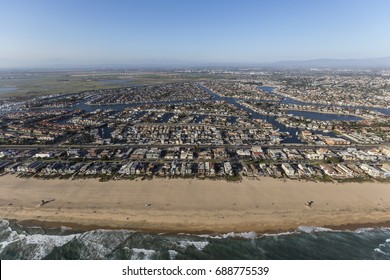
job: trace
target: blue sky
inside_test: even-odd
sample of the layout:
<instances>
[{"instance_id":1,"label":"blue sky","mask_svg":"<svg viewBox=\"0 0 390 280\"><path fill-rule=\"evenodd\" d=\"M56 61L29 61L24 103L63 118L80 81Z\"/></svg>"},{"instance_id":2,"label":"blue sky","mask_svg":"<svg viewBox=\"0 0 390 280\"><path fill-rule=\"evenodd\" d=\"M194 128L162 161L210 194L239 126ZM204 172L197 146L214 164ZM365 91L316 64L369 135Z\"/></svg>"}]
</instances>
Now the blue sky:
<instances>
[{"instance_id":1,"label":"blue sky","mask_svg":"<svg viewBox=\"0 0 390 280\"><path fill-rule=\"evenodd\" d=\"M0 66L51 64L75 64L86 65L112 63L174 63L178 62L201 63L257 63L284 60L295 60L325 58L361 58L390 56L390 0L329 0L325 1L247 0L234 1L144 0L111 1L71 0L0 0Z\"/></svg>"}]
</instances>

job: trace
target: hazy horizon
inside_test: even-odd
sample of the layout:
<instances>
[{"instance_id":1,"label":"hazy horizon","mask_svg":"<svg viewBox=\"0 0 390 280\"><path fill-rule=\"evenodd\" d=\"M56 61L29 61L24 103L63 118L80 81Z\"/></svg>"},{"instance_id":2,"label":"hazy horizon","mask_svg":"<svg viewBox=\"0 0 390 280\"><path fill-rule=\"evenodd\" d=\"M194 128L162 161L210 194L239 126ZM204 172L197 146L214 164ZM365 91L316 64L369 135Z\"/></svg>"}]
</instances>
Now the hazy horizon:
<instances>
[{"instance_id":1,"label":"hazy horizon","mask_svg":"<svg viewBox=\"0 0 390 280\"><path fill-rule=\"evenodd\" d=\"M129 62L119 62L115 63L111 62L103 63L83 63L79 61L67 61L63 63L54 61L41 61L37 64L32 61L20 61L7 66L7 64L0 60L0 70L50 70L80 70L115 69L151 70L166 69L180 69L225 68L229 69L240 68L258 69L287 68L310 68L314 67L325 68L360 68L364 69L369 68L390 69L390 55L389 57L354 59L343 59L323 58L303 60L284 60L269 62L250 63L232 62L209 62L187 61L150 60L141 60Z\"/></svg>"},{"instance_id":2,"label":"hazy horizon","mask_svg":"<svg viewBox=\"0 0 390 280\"><path fill-rule=\"evenodd\" d=\"M103 1L15 1L5 0L2 4L3 15L0 19L1 40L0 51L0 68L73 66L88 67L108 65L184 66L236 64L243 65L252 65L285 61L321 59L360 59L386 57L390 56L390 19L387 14L390 9L390 2L384 0L362 1L287 1L283 0L269 1L165 1L140 0L107 2Z\"/></svg>"}]
</instances>

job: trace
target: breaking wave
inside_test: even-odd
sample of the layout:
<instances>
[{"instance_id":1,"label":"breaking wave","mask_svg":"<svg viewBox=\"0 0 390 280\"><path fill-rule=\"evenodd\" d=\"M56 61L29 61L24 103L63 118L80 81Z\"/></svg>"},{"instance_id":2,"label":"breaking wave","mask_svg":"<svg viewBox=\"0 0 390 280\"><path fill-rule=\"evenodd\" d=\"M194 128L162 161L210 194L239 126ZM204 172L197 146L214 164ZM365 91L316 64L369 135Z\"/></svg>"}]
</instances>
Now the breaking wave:
<instances>
[{"instance_id":1,"label":"breaking wave","mask_svg":"<svg viewBox=\"0 0 390 280\"><path fill-rule=\"evenodd\" d=\"M327 228L304 226L298 227L295 231L269 234L258 234L254 232L231 233L215 235L167 234L155 234L126 230L95 230L83 232L76 232L69 228L65 227L45 229L38 227L24 227L17 223L4 220L0 220L0 259L129 259L134 260L169 259L390 259L390 228L365 228L352 231L331 230Z\"/></svg>"}]
</instances>

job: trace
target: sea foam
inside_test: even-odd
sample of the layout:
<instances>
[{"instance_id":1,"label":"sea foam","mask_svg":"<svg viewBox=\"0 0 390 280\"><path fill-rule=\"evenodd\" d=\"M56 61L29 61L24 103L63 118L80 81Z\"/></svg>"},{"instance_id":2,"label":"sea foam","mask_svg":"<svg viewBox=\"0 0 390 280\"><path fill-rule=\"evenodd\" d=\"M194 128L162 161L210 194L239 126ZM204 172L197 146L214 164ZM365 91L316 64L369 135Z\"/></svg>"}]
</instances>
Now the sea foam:
<instances>
[{"instance_id":1,"label":"sea foam","mask_svg":"<svg viewBox=\"0 0 390 280\"><path fill-rule=\"evenodd\" d=\"M298 232L308 233L321 232L332 232L333 230L328 228L312 226L300 226L295 230Z\"/></svg>"},{"instance_id":2,"label":"sea foam","mask_svg":"<svg viewBox=\"0 0 390 280\"><path fill-rule=\"evenodd\" d=\"M13 246L13 250L18 247L21 248L21 252L25 252L23 258L32 260L37 259L41 259L48 255L54 248L62 246L78 236L77 234L64 236L50 235L34 234L30 235L23 233L18 233L9 227L9 222L2 220L0 223L0 228L2 229L2 233L3 239L0 243L0 253L2 253L6 250L8 250L9 246Z\"/></svg>"},{"instance_id":3,"label":"sea foam","mask_svg":"<svg viewBox=\"0 0 390 280\"><path fill-rule=\"evenodd\" d=\"M198 250L202 251L209 243L208 241L192 241L182 240L184 241L179 241L179 246L186 248L190 246L193 246Z\"/></svg>"},{"instance_id":4,"label":"sea foam","mask_svg":"<svg viewBox=\"0 0 390 280\"><path fill-rule=\"evenodd\" d=\"M130 250L132 253L131 260L148 260L152 259L152 256L157 252L153 250L152 250L136 248L131 248Z\"/></svg>"},{"instance_id":5,"label":"sea foam","mask_svg":"<svg viewBox=\"0 0 390 280\"><path fill-rule=\"evenodd\" d=\"M174 260L178 254L178 252L174 250L168 250L169 256L171 260Z\"/></svg>"},{"instance_id":6,"label":"sea foam","mask_svg":"<svg viewBox=\"0 0 390 280\"><path fill-rule=\"evenodd\" d=\"M244 232L238 233L232 232L225 234L222 235L223 238L238 238L251 239L255 239L257 237L257 233L256 233L252 231L250 232Z\"/></svg>"}]
</instances>

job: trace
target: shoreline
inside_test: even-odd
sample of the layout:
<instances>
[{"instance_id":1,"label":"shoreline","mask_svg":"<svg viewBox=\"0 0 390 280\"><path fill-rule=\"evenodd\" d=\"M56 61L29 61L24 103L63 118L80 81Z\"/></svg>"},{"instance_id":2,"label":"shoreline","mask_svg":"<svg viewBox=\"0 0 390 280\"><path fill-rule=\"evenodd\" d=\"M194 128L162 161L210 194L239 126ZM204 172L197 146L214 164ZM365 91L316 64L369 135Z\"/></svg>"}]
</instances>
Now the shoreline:
<instances>
[{"instance_id":1,"label":"shoreline","mask_svg":"<svg viewBox=\"0 0 390 280\"><path fill-rule=\"evenodd\" d=\"M190 179L164 179L100 182L94 179L72 180L48 180L26 179L6 175L0 178L0 217L9 220L16 220L23 225L50 227L68 226L75 230L114 229L122 229L153 233L221 234L232 232L276 233L294 231L300 226L310 226L323 227L338 230L354 230L364 227L390 227L390 184L369 182L359 183L332 183L285 180L269 178L262 178L258 180L244 179L237 183ZM313 206L309 207L304 204L310 200L314 201ZM41 200L49 201L55 199L42 205Z\"/></svg>"},{"instance_id":2,"label":"shoreline","mask_svg":"<svg viewBox=\"0 0 390 280\"><path fill-rule=\"evenodd\" d=\"M14 224L18 224L26 228L30 228L39 227L45 230L51 230L58 229L62 227L68 228L71 232L82 233L97 230L119 230L132 231L149 234L168 234L178 234L201 235L219 236L225 234L234 233L238 234L241 233L254 232L258 237L269 234L292 233L297 231L300 226L296 228L287 229L283 231L250 231L232 232L234 231L218 232L205 230L199 231L187 231L184 229L183 231L167 230L162 231L157 229L137 228L128 228L107 226L103 227L96 225L86 225L75 223L65 223L57 221L45 221L32 219L30 220L20 220L4 218L0 218ZM386 228L390 229L390 220L376 223L352 223L335 226L333 225L325 225L320 227L334 231L355 231L361 229L377 229Z\"/></svg>"}]
</instances>

